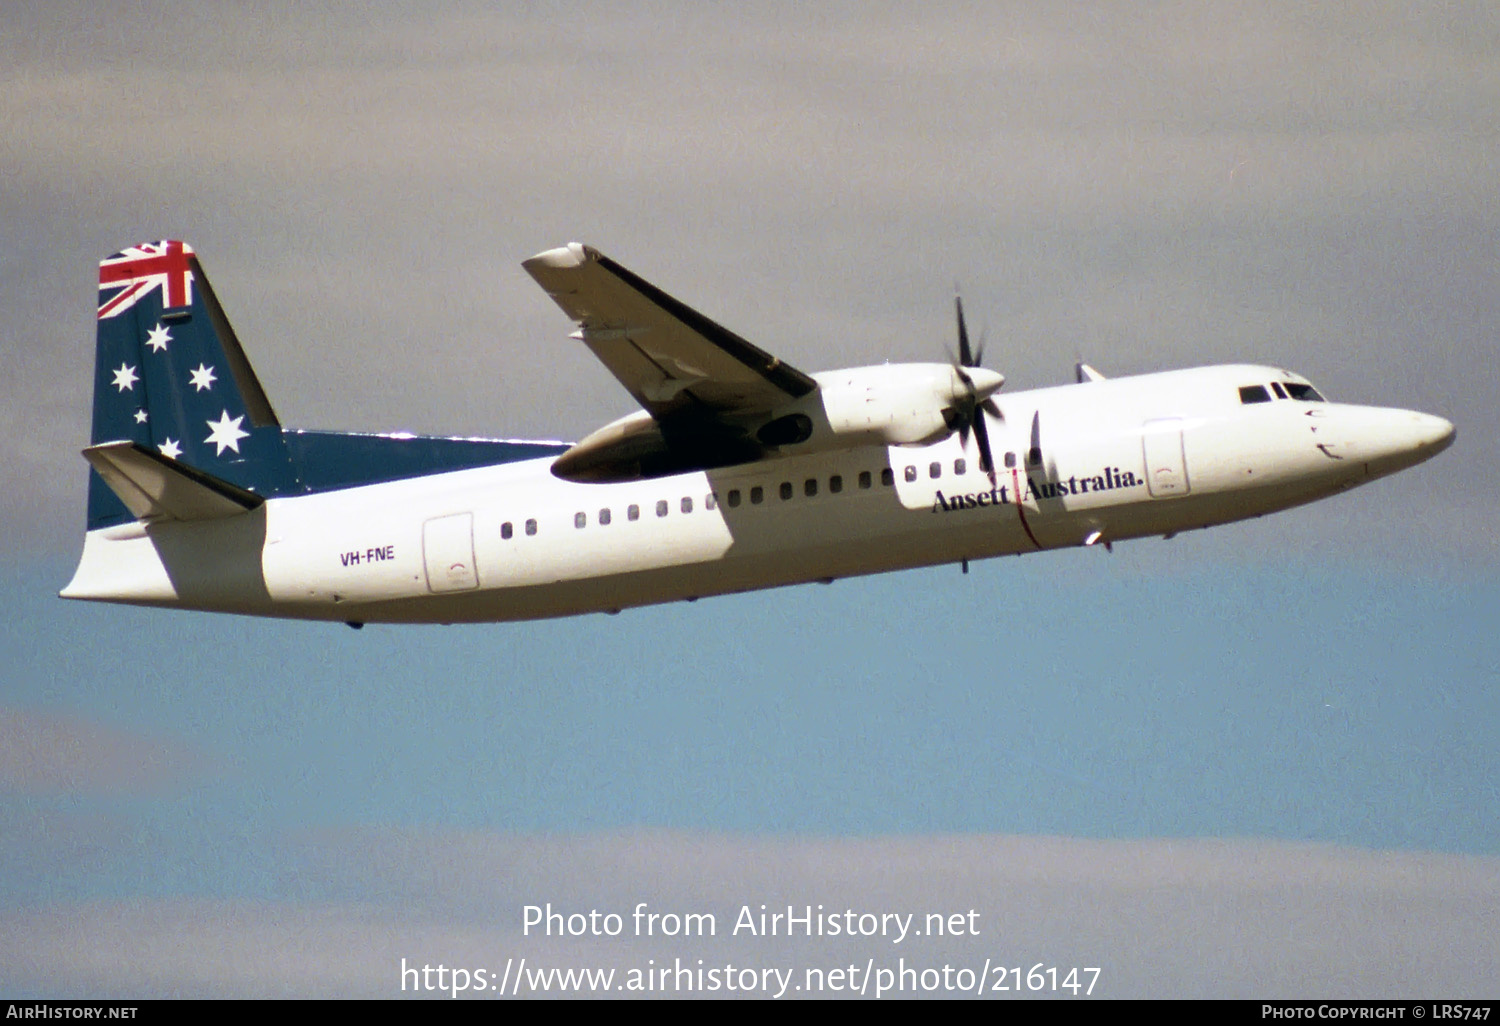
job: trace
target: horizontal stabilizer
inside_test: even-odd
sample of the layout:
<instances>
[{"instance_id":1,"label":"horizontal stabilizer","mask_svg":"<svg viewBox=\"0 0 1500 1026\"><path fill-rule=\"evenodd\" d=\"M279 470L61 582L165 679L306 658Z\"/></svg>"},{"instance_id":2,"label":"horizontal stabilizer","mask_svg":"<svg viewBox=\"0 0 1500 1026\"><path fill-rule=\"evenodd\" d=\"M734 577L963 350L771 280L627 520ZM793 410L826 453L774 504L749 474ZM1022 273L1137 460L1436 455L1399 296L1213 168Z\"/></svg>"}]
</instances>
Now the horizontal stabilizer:
<instances>
[{"instance_id":1,"label":"horizontal stabilizer","mask_svg":"<svg viewBox=\"0 0 1500 1026\"><path fill-rule=\"evenodd\" d=\"M188 521L229 517L260 506L264 501L263 497L203 472L169 457L151 451L134 441L112 441L91 446L83 450L83 455L102 479L137 519L145 521L173 520Z\"/></svg>"}]
</instances>

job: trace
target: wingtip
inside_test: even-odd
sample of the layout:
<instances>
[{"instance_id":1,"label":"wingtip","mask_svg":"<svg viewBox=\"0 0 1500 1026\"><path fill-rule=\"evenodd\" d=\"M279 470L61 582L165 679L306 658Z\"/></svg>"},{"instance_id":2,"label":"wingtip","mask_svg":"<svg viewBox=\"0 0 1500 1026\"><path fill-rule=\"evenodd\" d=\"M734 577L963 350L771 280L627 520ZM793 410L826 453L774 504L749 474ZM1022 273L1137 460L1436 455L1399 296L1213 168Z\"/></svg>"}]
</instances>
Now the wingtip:
<instances>
[{"instance_id":1,"label":"wingtip","mask_svg":"<svg viewBox=\"0 0 1500 1026\"><path fill-rule=\"evenodd\" d=\"M578 242L571 242L566 245L544 251L524 261L522 266L531 267L546 267L564 269L579 267L598 256L597 252L590 247Z\"/></svg>"}]
</instances>

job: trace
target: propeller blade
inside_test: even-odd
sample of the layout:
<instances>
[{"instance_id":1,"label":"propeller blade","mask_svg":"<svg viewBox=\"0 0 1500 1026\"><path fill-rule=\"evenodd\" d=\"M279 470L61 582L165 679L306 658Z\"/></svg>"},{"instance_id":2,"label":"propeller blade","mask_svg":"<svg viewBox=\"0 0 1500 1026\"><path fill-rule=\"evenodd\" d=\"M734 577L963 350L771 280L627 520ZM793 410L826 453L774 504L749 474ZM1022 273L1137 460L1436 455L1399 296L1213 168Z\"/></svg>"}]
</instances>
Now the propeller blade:
<instances>
[{"instance_id":1,"label":"propeller blade","mask_svg":"<svg viewBox=\"0 0 1500 1026\"><path fill-rule=\"evenodd\" d=\"M980 468L989 475L992 486L996 484L996 470L984 416L982 411L978 411L974 423L974 429L980 452Z\"/></svg>"},{"instance_id":2,"label":"propeller blade","mask_svg":"<svg viewBox=\"0 0 1500 1026\"><path fill-rule=\"evenodd\" d=\"M977 365L971 349L960 295L955 295L955 303L959 341L959 364L963 367L971 367Z\"/></svg>"},{"instance_id":3,"label":"propeller blade","mask_svg":"<svg viewBox=\"0 0 1500 1026\"><path fill-rule=\"evenodd\" d=\"M966 401L961 401L943 411L944 419L950 429L959 434L962 446L967 447L968 434L974 423L975 405L972 400L972 389L970 389L971 397Z\"/></svg>"}]
</instances>

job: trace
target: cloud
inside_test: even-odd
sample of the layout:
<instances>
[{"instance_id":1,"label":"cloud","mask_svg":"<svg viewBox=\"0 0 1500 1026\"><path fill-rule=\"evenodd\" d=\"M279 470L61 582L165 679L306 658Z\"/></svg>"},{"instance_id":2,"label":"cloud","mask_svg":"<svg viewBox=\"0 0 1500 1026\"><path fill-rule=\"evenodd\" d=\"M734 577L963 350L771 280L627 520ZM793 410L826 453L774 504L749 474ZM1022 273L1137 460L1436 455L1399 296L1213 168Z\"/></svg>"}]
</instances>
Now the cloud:
<instances>
[{"instance_id":1,"label":"cloud","mask_svg":"<svg viewBox=\"0 0 1500 1026\"><path fill-rule=\"evenodd\" d=\"M176 742L116 727L107 727L78 716L0 708L0 792L36 795L119 795L159 791L182 782L201 765L199 756Z\"/></svg>"},{"instance_id":2,"label":"cloud","mask_svg":"<svg viewBox=\"0 0 1500 1026\"><path fill-rule=\"evenodd\" d=\"M128 173L98 185L126 189L143 177L176 180L186 150L228 190L299 180L333 214L350 187L413 203L413 189L472 188L478 174L511 203L577 201L579 188L660 201L767 192L839 220L868 209L972 210L1056 227L1060 218L1148 219L1222 213L1311 212L1396 191L1456 190L1486 204L1487 135L1500 78L1461 18L1412 23L1403 13L1263 11L1222 4L1171 21L1108 9L1091 18L996 10L891 7L856 19L795 12L771 25L752 14L646 19L608 7L566 28L529 14L451 12L418 21L392 14L339 26L306 14L277 33L231 6L214 18L185 18L171 29L190 76L139 73L152 33L112 40L79 38L72 60L58 60L54 48L18 49L0 107L13 129L0 144L20 170L97 179L96 156L105 152Z\"/></svg>"},{"instance_id":3,"label":"cloud","mask_svg":"<svg viewBox=\"0 0 1500 1026\"><path fill-rule=\"evenodd\" d=\"M502 973L507 959L527 958L532 967L637 969L674 963L794 970L856 965L983 969L983 964L1100 967L1097 997L1480 997L1488 992L1500 944L1500 859L1248 841L1160 840L1123 841L987 836L844 839L753 838L673 832L540 836L364 829L306 837L298 859L311 879L337 878L347 897L315 904L183 899L96 902L39 909L0 920L0 965L15 967L3 982L8 993L91 995L399 996L401 962ZM972 936L843 937L734 935L742 906L756 914L768 910L916 914L911 925L924 929L927 913L959 914ZM617 913L624 928L619 937L523 933L523 907L549 904L562 916ZM634 936L632 911L640 901L656 912L712 914L717 927L713 937Z\"/></svg>"}]
</instances>

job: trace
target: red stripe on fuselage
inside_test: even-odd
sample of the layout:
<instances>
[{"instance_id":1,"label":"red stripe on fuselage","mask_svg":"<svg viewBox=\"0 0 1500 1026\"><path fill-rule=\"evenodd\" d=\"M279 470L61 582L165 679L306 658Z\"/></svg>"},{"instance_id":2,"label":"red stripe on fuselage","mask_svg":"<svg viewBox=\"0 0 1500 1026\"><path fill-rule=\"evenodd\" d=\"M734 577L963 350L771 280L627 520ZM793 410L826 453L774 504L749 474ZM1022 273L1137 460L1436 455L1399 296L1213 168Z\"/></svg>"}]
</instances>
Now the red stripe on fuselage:
<instances>
[{"instance_id":1,"label":"red stripe on fuselage","mask_svg":"<svg viewBox=\"0 0 1500 1026\"><path fill-rule=\"evenodd\" d=\"M1017 468L1012 468L1013 484L1019 518L1027 536L1039 551L1042 547L1032 532L1026 517L1023 500L1023 493L1019 483L1019 474Z\"/></svg>"}]
</instances>

